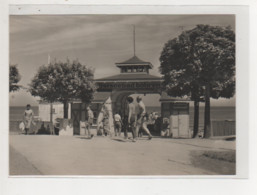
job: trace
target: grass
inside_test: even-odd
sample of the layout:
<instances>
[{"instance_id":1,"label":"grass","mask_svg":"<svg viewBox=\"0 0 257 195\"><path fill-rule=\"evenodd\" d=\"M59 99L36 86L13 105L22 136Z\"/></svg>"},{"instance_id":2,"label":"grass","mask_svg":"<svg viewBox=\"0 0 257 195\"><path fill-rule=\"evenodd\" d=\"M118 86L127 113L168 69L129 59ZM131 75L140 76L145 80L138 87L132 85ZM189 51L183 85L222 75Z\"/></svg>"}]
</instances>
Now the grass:
<instances>
[{"instance_id":1,"label":"grass","mask_svg":"<svg viewBox=\"0 0 257 195\"><path fill-rule=\"evenodd\" d=\"M191 152L191 161L192 165L196 167L214 172L215 174L222 175L235 175L236 173L236 155L235 151L195 151Z\"/></svg>"},{"instance_id":2,"label":"grass","mask_svg":"<svg viewBox=\"0 0 257 195\"><path fill-rule=\"evenodd\" d=\"M206 151L202 153L202 155L208 158L224 161L235 163L236 162L236 158L235 151L221 151L223 152L219 151Z\"/></svg>"}]
</instances>

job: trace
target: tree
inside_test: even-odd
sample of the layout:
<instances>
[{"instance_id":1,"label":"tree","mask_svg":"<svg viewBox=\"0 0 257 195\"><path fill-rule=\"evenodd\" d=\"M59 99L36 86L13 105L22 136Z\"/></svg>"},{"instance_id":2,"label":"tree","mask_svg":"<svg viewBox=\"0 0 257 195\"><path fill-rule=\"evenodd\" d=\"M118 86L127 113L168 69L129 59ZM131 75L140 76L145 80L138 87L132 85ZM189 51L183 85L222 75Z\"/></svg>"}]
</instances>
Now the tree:
<instances>
[{"instance_id":1,"label":"tree","mask_svg":"<svg viewBox=\"0 0 257 195\"><path fill-rule=\"evenodd\" d=\"M177 39L173 40L174 46L168 49L170 56L165 57L161 57L161 71L165 74L164 78L171 77L176 77L179 81L177 86L180 89L182 94L186 95L191 87L191 90L195 86L200 92L198 97L204 95L205 107L204 134L205 138L210 137L210 97L217 99L221 97L228 98L233 97L235 92L235 33L228 27L223 27L204 25L198 25L193 29L182 33ZM173 93L175 85L171 83L172 79L166 81L166 88ZM191 98L195 96L195 94L191 94ZM176 57L179 58L176 62ZM170 67L167 70L166 66Z\"/></svg>"},{"instance_id":2,"label":"tree","mask_svg":"<svg viewBox=\"0 0 257 195\"><path fill-rule=\"evenodd\" d=\"M198 134L199 118L199 102L203 100L203 90L199 83L198 78L198 72L196 68L193 64L188 57L190 53L188 49L187 43L183 40L182 34L180 38L176 38L167 42L164 47L160 57L161 66L160 67L160 71L164 76L164 83L167 93L172 96L179 97L183 97L185 96L190 97L191 100L194 101L194 121L193 138Z\"/></svg>"},{"instance_id":3,"label":"tree","mask_svg":"<svg viewBox=\"0 0 257 195\"><path fill-rule=\"evenodd\" d=\"M80 99L84 103L90 103L93 98L93 93L95 92L96 88L94 81L94 74L92 69L82 65L79 62L75 61L71 64L68 59L66 63L60 62L55 62L54 64L50 64L46 66L44 65L40 67L37 73L32 80L30 84L30 91L33 96L39 96L44 100L50 102L58 101L63 103L64 107L64 118L68 118L68 102L73 99Z\"/></svg>"},{"instance_id":4,"label":"tree","mask_svg":"<svg viewBox=\"0 0 257 195\"><path fill-rule=\"evenodd\" d=\"M18 69L16 65L10 65L9 68L9 92L13 92L18 90L20 89L20 85L19 87L18 83L20 81L21 77L19 73Z\"/></svg>"}]
</instances>

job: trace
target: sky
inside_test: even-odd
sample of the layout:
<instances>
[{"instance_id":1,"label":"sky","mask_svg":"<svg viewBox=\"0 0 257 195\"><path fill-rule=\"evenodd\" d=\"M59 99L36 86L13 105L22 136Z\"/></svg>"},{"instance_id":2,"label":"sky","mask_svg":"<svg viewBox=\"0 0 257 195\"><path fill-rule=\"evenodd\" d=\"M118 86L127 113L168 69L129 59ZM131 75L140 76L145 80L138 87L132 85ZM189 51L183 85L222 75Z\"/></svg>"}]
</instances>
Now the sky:
<instances>
[{"instance_id":1,"label":"sky","mask_svg":"<svg viewBox=\"0 0 257 195\"><path fill-rule=\"evenodd\" d=\"M50 56L50 60L64 61L68 58L71 60L78 60L83 64L95 69L95 78L99 78L119 74L119 70L114 63L125 61L133 56L133 25L135 25L136 31L136 55L141 59L152 63L154 67L150 72L151 75L161 76L158 70L160 65L159 58L164 45L167 41L176 37L184 30L188 30L193 28L198 24L207 24L217 26L230 26L235 30L235 17L232 15L22 15L24 16L12 15L10 19L9 34L10 32L10 64L16 64L22 77L19 84L27 87L33 77L36 73L40 66L48 63L48 56ZM17 92L11 92L9 96L10 106L23 106L29 103L36 107L38 98L32 97L26 90L22 89ZM235 106L235 97L228 99L210 100L213 106ZM159 105L159 95L146 95L143 99L146 105L150 105L155 106Z\"/></svg>"}]
</instances>

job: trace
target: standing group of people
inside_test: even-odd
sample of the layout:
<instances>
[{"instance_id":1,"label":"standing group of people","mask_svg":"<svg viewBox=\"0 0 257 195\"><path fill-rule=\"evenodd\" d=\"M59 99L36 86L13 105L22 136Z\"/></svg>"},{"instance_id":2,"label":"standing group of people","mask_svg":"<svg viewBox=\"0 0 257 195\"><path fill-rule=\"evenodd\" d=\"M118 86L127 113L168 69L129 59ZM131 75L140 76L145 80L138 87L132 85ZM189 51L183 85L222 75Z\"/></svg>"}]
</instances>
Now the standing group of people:
<instances>
[{"instance_id":1,"label":"standing group of people","mask_svg":"<svg viewBox=\"0 0 257 195\"><path fill-rule=\"evenodd\" d=\"M125 124L123 126L122 121L120 116L117 112L114 116L115 136L116 136L118 132L118 135L120 135L122 125L124 128L124 135L126 140L128 137L128 130L132 132L132 137L133 135L132 141L135 142L138 136L139 132L140 129L144 130L147 134L149 139L152 139L152 136L148 128L147 127L147 123L148 119L145 106L142 100L142 97L140 96L137 97L138 109L139 110L137 114L136 113L135 103L134 105L133 101L134 101L133 97L129 96L127 97L128 107L128 116L125 116L124 121Z\"/></svg>"}]
</instances>

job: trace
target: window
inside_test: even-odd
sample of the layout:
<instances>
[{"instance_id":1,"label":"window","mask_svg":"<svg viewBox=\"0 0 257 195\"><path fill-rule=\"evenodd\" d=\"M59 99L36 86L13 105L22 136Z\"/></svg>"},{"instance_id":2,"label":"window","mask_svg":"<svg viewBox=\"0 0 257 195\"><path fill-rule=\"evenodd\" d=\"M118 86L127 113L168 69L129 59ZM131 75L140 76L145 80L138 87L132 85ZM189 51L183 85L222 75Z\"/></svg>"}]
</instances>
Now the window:
<instances>
[{"instance_id":1,"label":"window","mask_svg":"<svg viewBox=\"0 0 257 195\"><path fill-rule=\"evenodd\" d=\"M144 68L143 67L139 67L138 70L138 72L144 72Z\"/></svg>"}]
</instances>

